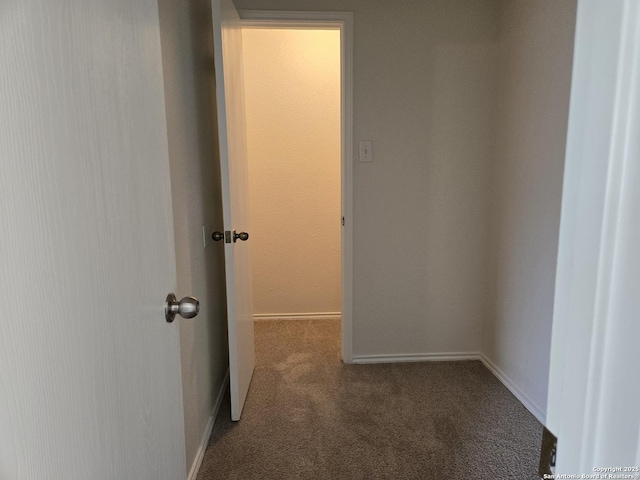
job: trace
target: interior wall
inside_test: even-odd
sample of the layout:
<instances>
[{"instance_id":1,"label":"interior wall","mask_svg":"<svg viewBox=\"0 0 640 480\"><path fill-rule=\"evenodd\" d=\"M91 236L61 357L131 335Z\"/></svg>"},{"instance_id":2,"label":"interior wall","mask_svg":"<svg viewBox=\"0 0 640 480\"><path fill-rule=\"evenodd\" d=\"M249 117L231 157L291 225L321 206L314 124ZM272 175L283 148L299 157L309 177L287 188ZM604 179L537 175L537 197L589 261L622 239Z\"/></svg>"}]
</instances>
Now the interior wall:
<instances>
[{"instance_id":1,"label":"interior wall","mask_svg":"<svg viewBox=\"0 0 640 480\"><path fill-rule=\"evenodd\" d=\"M550 345L563 173L567 129L576 9L576 0L502 0L499 29L500 39L491 192L491 218L488 281L489 286L487 311L483 341L483 354L511 380L540 412L546 412Z\"/></svg>"},{"instance_id":2,"label":"interior wall","mask_svg":"<svg viewBox=\"0 0 640 480\"><path fill-rule=\"evenodd\" d=\"M244 28L243 45L249 175L254 309L255 314L285 315L335 313L341 311L340 200L340 149L340 32L336 30L305 30Z\"/></svg>"},{"instance_id":3,"label":"interior wall","mask_svg":"<svg viewBox=\"0 0 640 480\"><path fill-rule=\"evenodd\" d=\"M359 140L373 140L374 163L354 163L354 355L359 356L481 351L486 358L542 417L546 409L551 323L576 9L576 0L456 0L408 1L404 2L353 0L235 0L239 9L354 11L354 160Z\"/></svg>"},{"instance_id":4,"label":"interior wall","mask_svg":"<svg viewBox=\"0 0 640 480\"><path fill-rule=\"evenodd\" d=\"M481 344L481 330L485 312L485 262L487 227L487 189L490 154L490 129L497 41L498 2L494 0L409 0L400 2L389 0L234 0L240 10L354 11L354 141L373 140L373 163L354 163L354 283L353 350L355 355L422 354L445 352L479 352Z\"/></svg>"},{"instance_id":5,"label":"interior wall","mask_svg":"<svg viewBox=\"0 0 640 480\"><path fill-rule=\"evenodd\" d=\"M206 224L222 230L222 217L215 106L215 90L212 64L213 52L210 0L195 0L187 3L177 0L159 0L159 6L168 136L177 268L177 296L194 295L200 300L200 314L189 321L178 317L180 332L187 468L191 468L228 368L228 354L224 265L224 252L221 244L213 243L204 250L202 238L202 226Z\"/></svg>"}]
</instances>

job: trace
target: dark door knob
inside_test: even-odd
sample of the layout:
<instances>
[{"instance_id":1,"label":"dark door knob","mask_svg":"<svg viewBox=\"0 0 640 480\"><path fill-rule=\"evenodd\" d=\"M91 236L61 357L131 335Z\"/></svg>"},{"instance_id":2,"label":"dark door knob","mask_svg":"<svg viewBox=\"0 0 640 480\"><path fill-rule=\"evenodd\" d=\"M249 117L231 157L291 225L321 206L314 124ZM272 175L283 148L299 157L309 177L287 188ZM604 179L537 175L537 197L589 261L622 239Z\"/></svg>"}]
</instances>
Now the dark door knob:
<instances>
[{"instance_id":1,"label":"dark door knob","mask_svg":"<svg viewBox=\"0 0 640 480\"><path fill-rule=\"evenodd\" d=\"M223 239L224 238L224 234L222 232L216 231L212 233L212 239L215 241L219 241Z\"/></svg>"},{"instance_id":2,"label":"dark door knob","mask_svg":"<svg viewBox=\"0 0 640 480\"><path fill-rule=\"evenodd\" d=\"M233 238L234 244L239 238L241 241L245 241L248 240L249 236L250 235L246 232L236 233L235 229L233 233Z\"/></svg>"}]
</instances>

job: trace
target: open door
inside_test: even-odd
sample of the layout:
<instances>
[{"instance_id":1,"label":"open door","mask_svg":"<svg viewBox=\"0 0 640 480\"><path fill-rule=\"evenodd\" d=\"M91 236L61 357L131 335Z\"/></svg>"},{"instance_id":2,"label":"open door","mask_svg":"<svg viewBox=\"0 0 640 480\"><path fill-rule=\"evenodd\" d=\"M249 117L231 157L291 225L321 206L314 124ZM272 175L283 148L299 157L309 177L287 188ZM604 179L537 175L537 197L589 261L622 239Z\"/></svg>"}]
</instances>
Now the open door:
<instances>
[{"instance_id":1,"label":"open door","mask_svg":"<svg viewBox=\"0 0 640 480\"><path fill-rule=\"evenodd\" d=\"M0 184L0 299L4 310L0 325L0 479L133 479L178 480L186 475L178 322L166 323L164 308L165 297L176 288L175 255L158 11L156 2L97 0L86 2L62 0L3 0L0 18Z\"/></svg>"},{"instance_id":2,"label":"open door","mask_svg":"<svg viewBox=\"0 0 640 480\"><path fill-rule=\"evenodd\" d=\"M573 76L567 145L554 308L547 417L547 428L557 436L557 461L555 473L582 478L640 478L640 384L638 380L638 340L640 336L640 223L637 218L640 201L640 39L640 3L636 0L599 0L578 3Z\"/></svg>"},{"instance_id":3,"label":"open door","mask_svg":"<svg viewBox=\"0 0 640 480\"><path fill-rule=\"evenodd\" d=\"M212 0L214 55L221 172L225 252L230 374L231 408L232 420L239 421L255 366L252 288L251 284L248 193L242 46L242 31L239 17L232 0Z\"/></svg>"}]
</instances>

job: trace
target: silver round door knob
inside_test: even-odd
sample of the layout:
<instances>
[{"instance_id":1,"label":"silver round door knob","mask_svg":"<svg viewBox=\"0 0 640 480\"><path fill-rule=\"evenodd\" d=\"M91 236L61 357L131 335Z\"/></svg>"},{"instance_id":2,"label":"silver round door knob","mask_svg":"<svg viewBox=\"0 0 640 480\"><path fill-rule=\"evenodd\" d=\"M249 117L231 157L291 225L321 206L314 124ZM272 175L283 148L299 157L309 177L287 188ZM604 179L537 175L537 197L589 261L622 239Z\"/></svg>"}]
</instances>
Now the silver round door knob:
<instances>
[{"instance_id":1,"label":"silver round door knob","mask_svg":"<svg viewBox=\"0 0 640 480\"><path fill-rule=\"evenodd\" d=\"M198 315L199 311L199 302L197 298L191 296L187 296L183 298L178 302L174 293L168 293L165 303L165 317L167 322L171 323L175 319L176 313L186 319L192 318Z\"/></svg>"}]
</instances>

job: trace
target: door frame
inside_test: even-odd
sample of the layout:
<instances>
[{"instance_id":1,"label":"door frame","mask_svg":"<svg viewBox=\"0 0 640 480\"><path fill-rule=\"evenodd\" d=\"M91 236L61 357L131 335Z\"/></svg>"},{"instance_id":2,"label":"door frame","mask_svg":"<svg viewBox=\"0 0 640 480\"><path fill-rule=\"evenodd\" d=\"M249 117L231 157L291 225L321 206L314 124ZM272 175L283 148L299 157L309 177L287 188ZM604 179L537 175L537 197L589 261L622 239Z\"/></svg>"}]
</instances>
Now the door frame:
<instances>
[{"instance_id":1,"label":"door frame","mask_svg":"<svg viewBox=\"0 0 640 480\"><path fill-rule=\"evenodd\" d=\"M317 12L238 10L243 27L307 29L336 29L340 31L341 86L341 211L343 222L341 234L341 355L344 363L353 363L353 14L349 12Z\"/></svg>"}]
</instances>

